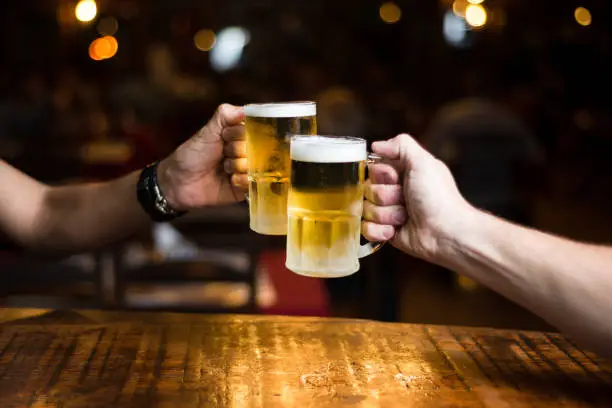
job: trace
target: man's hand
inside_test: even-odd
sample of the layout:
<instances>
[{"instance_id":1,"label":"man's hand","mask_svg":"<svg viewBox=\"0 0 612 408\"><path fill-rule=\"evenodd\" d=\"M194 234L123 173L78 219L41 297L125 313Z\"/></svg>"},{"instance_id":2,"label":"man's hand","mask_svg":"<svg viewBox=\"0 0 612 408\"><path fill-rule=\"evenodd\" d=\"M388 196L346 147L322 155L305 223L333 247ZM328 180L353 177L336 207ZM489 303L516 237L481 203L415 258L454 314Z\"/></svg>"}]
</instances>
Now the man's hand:
<instances>
[{"instance_id":1,"label":"man's hand","mask_svg":"<svg viewBox=\"0 0 612 408\"><path fill-rule=\"evenodd\" d=\"M374 152L383 157L384 161L370 166L371 177L367 183L365 193L363 235L371 241L381 241L390 240L391 244L401 250L429 261L436 262L449 239L459 232L474 210L461 195L448 168L424 149L410 136L403 134L389 140L373 143L372 148Z\"/></svg>"},{"instance_id":2,"label":"man's hand","mask_svg":"<svg viewBox=\"0 0 612 408\"><path fill-rule=\"evenodd\" d=\"M158 178L161 190L168 200L171 207L181 211L205 206L229 204L244 200L248 183L246 173L247 169L246 148L244 139L243 108L224 104L219 107L211 120L196 134L183 144L171 155L160 163L158 169Z\"/></svg>"}]
</instances>

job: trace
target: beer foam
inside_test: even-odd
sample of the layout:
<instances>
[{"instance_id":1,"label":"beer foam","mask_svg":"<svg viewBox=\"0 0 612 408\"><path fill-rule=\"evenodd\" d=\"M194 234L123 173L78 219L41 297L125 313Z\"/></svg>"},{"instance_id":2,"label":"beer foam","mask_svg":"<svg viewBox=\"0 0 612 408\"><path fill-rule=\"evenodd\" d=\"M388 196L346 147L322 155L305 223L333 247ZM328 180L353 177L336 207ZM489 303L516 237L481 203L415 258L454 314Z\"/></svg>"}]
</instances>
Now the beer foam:
<instances>
[{"instance_id":1,"label":"beer foam","mask_svg":"<svg viewBox=\"0 0 612 408\"><path fill-rule=\"evenodd\" d=\"M282 118L301 117L316 116L316 102L288 102L286 103L249 104L244 106L244 111L246 116L270 118Z\"/></svg>"},{"instance_id":2,"label":"beer foam","mask_svg":"<svg viewBox=\"0 0 612 408\"><path fill-rule=\"evenodd\" d=\"M363 161L367 159L366 140L355 138L332 137L316 136L301 136L291 140L290 151L291 159L302 162L325 163L343 163Z\"/></svg>"}]
</instances>

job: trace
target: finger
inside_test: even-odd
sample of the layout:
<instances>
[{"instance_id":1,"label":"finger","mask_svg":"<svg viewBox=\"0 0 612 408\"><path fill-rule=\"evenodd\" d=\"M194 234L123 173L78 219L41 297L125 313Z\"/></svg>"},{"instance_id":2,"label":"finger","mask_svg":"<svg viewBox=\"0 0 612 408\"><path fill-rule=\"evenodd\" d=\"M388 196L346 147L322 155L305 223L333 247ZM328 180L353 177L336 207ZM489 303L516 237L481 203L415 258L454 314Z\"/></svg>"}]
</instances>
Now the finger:
<instances>
[{"instance_id":1,"label":"finger","mask_svg":"<svg viewBox=\"0 0 612 408\"><path fill-rule=\"evenodd\" d=\"M402 185L397 184L391 185L375 184L371 184L371 180L367 180L365 186L365 196L367 200L378 206L387 206L404 204L405 203Z\"/></svg>"},{"instance_id":2,"label":"finger","mask_svg":"<svg viewBox=\"0 0 612 408\"><path fill-rule=\"evenodd\" d=\"M222 137L224 141L228 142L237 141L241 141L245 139L245 126L241 124L235 125L227 127L222 130Z\"/></svg>"},{"instance_id":3,"label":"finger","mask_svg":"<svg viewBox=\"0 0 612 408\"><path fill-rule=\"evenodd\" d=\"M231 179L231 181L232 185L241 189L244 191L248 191L248 176L245 174L232 174Z\"/></svg>"},{"instance_id":4,"label":"finger","mask_svg":"<svg viewBox=\"0 0 612 408\"><path fill-rule=\"evenodd\" d=\"M361 231L363 236L370 241L386 241L390 240L394 237L395 233L395 228L390 225L383 225L377 224L373 222L367 221L362 221Z\"/></svg>"},{"instance_id":5,"label":"finger","mask_svg":"<svg viewBox=\"0 0 612 408\"><path fill-rule=\"evenodd\" d=\"M220 127L221 129L227 127L241 124L245 117L243 108L239 106L236 106L228 104L221 104L218 108L213 118Z\"/></svg>"},{"instance_id":6,"label":"finger","mask_svg":"<svg viewBox=\"0 0 612 408\"><path fill-rule=\"evenodd\" d=\"M365 220L374 222L378 224L397 226L401 226L405 224L407 219L406 211L405 207L400 205L382 206L378 206L368 201L364 201L363 216Z\"/></svg>"},{"instance_id":7,"label":"finger","mask_svg":"<svg viewBox=\"0 0 612 408\"><path fill-rule=\"evenodd\" d=\"M247 158L240 158L236 159L224 159L224 168L225 172L229 174L238 173L247 173Z\"/></svg>"},{"instance_id":8,"label":"finger","mask_svg":"<svg viewBox=\"0 0 612 408\"><path fill-rule=\"evenodd\" d=\"M225 156L231 158L242 158L246 157L246 142L242 141L236 141L225 144L223 152Z\"/></svg>"},{"instance_id":9,"label":"finger","mask_svg":"<svg viewBox=\"0 0 612 408\"><path fill-rule=\"evenodd\" d=\"M223 129L232 126L238 125L244 120L244 112L242 107L235 106L227 104L222 104L217 109L215 113L208 123L197 133L196 138L206 143L217 142L220 140Z\"/></svg>"},{"instance_id":10,"label":"finger","mask_svg":"<svg viewBox=\"0 0 612 408\"><path fill-rule=\"evenodd\" d=\"M384 158L392 160L399 160L400 165L413 167L419 163L423 158L429 155L427 151L421 147L415 139L406 134L401 134L393 138L385 141L377 141L372 144L372 150Z\"/></svg>"},{"instance_id":11,"label":"finger","mask_svg":"<svg viewBox=\"0 0 612 408\"><path fill-rule=\"evenodd\" d=\"M389 163L377 163L369 166L369 178L372 179L374 184L398 184L400 179L399 173L395 167Z\"/></svg>"}]
</instances>

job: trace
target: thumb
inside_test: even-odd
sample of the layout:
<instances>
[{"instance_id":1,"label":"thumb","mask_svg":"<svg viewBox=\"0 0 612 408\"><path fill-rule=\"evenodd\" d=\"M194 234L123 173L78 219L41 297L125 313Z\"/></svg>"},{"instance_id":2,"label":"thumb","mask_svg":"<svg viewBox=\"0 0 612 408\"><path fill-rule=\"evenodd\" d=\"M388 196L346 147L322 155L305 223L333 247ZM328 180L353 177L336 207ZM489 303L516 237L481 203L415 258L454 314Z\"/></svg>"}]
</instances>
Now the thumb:
<instances>
[{"instance_id":1,"label":"thumb","mask_svg":"<svg viewBox=\"0 0 612 408\"><path fill-rule=\"evenodd\" d=\"M242 107L226 104L221 104L217 109L215 113L206 126L204 126L198 134L198 138L206 142L221 141L221 134L224 128L240 124L244 119L244 112Z\"/></svg>"},{"instance_id":2,"label":"thumb","mask_svg":"<svg viewBox=\"0 0 612 408\"><path fill-rule=\"evenodd\" d=\"M431 156L414 138L406 134L401 134L388 140L374 142L372 145L373 152L386 159L396 161L404 168L411 168L418 167L420 162Z\"/></svg>"}]
</instances>

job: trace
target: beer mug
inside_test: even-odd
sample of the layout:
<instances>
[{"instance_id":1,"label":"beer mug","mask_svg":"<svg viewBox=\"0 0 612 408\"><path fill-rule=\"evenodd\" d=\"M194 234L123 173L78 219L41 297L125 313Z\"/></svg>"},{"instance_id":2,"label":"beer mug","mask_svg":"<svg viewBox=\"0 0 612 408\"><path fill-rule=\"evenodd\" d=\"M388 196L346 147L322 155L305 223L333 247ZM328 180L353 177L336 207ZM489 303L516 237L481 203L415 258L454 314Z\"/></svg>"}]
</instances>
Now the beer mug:
<instances>
[{"instance_id":1,"label":"beer mug","mask_svg":"<svg viewBox=\"0 0 612 408\"><path fill-rule=\"evenodd\" d=\"M325 136L294 136L290 142L291 175L288 199L288 222L286 268L298 274L313 277L330 278L350 275L360 270L359 259L376 252L384 243L371 243L360 245L361 228L364 194L364 183L366 164L380 160L376 155L368 155L366 141L360 138Z\"/></svg>"},{"instance_id":2,"label":"beer mug","mask_svg":"<svg viewBox=\"0 0 612 408\"><path fill-rule=\"evenodd\" d=\"M250 228L257 233L268 235L285 235L287 231L287 196L289 185L290 162L289 149L289 139L291 135L300 134L316 134L316 104L312 102L291 102L285 103L251 104L244 106L248 163L249 192L248 197L250 212Z\"/></svg>"}]
</instances>

